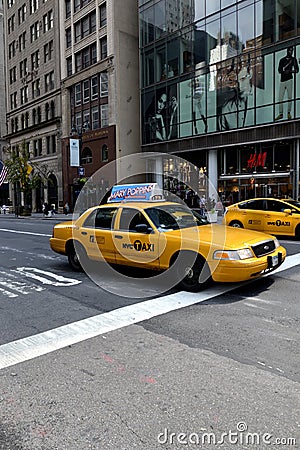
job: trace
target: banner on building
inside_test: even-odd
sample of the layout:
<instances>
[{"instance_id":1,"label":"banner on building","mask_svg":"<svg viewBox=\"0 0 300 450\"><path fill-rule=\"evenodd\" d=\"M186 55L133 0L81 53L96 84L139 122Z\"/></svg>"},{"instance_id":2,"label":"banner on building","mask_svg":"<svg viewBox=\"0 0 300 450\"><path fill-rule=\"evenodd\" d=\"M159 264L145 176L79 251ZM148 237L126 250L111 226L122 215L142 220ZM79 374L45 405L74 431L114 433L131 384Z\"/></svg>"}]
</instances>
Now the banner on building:
<instances>
[{"instance_id":1,"label":"banner on building","mask_svg":"<svg viewBox=\"0 0 300 450\"><path fill-rule=\"evenodd\" d=\"M75 167L79 167L80 165L80 143L79 139L70 139L70 166Z\"/></svg>"}]
</instances>

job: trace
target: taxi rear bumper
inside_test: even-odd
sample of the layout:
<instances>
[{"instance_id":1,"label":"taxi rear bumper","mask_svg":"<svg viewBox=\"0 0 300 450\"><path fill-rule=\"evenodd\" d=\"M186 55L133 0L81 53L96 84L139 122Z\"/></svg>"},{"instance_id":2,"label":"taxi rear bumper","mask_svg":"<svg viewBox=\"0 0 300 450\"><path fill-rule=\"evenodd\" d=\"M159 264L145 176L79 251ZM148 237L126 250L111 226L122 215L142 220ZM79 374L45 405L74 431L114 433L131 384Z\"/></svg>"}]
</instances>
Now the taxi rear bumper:
<instances>
[{"instance_id":1,"label":"taxi rear bumper","mask_svg":"<svg viewBox=\"0 0 300 450\"><path fill-rule=\"evenodd\" d=\"M64 255L66 255L66 241L61 239L55 238L50 238L50 248L55 252Z\"/></svg>"}]
</instances>

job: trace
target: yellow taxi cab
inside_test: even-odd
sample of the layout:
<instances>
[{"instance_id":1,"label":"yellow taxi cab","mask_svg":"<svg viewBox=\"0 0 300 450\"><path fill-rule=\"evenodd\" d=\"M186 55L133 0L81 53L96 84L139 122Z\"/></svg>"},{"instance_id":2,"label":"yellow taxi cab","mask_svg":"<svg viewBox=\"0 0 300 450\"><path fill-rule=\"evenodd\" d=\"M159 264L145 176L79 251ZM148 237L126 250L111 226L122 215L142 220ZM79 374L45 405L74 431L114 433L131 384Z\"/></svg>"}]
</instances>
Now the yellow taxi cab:
<instances>
[{"instance_id":1,"label":"yellow taxi cab","mask_svg":"<svg viewBox=\"0 0 300 450\"><path fill-rule=\"evenodd\" d=\"M225 224L237 228L244 228L261 231L271 234L278 235L293 236L300 239L300 202L295 200L289 199L263 198L252 199L236 203L226 208L224 219Z\"/></svg>"},{"instance_id":2,"label":"yellow taxi cab","mask_svg":"<svg viewBox=\"0 0 300 450\"><path fill-rule=\"evenodd\" d=\"M95 206L87 210L76 220L55 225L50 243L52 250L68 257L69 263L74 270L80 270L86 261L93 264L97 261L105 261L112 265L120 265L173 273L174 286L179 284L185 290L196 291L205 286L208 281L225 282L238 282L253 279L280 266L286 257L286 251L275 237L255 231L238 230L219 224L211 224L203 217L189 209L185 204L162 200L162 195L157 193L157 186L154 182L142 184L114 186L107 204Z\"/></svg>"}]
</instances>

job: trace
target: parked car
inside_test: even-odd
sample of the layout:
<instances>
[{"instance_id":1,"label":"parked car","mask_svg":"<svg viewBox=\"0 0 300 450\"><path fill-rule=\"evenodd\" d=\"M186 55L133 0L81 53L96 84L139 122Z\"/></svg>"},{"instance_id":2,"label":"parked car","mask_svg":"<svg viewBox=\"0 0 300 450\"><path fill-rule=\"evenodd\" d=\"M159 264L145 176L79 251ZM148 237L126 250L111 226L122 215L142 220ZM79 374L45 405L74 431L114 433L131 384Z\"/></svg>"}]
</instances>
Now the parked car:
<instances>
[{"instance_id":1,"label":"parked car","mask_svg":"<svg viewBox=\"0 0 300 450\"><path fill-rule=\"evenodd\" d=\"M270 234L292 236L300 238L300 202L295 200L289 199L261 198L257 198L236 203L226 208L224 219L225 224L238 228L246 228L265 232Z\"/></svg>"},{"instance_id":2,"label":"parked car","mask_svg":"<svg viewBox=\"0 0 300 450\"><path fill-rule=\"evenodd\" d=\"M209 223L206 219L190 209L184 204L165 201L157 195L141 195L142 188L125 185L114 187L108 203L90 208L74 221L65 222L55 225L50 243L52 250L68 257L69 263L74 270L79 270L87 262L105 261L112 264L142 268L160 271L168 271L171 267L174 274L174 285L180 284L184 290L195 291L206 285L208 280L219 282L238 282L253 279L280 266L286 257L286 251L273 236L255 231L234 229L221 225ZM207 276L200 276L205 272Z\"/></svg>"}]
</instances>

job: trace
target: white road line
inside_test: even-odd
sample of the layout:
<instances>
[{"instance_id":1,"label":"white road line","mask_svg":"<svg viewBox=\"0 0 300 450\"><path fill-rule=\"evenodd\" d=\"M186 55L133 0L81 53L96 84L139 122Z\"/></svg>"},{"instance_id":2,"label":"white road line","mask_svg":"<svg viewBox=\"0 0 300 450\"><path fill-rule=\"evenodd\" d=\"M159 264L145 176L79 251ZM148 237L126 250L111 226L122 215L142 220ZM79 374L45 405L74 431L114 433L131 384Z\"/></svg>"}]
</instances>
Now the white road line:
<instances>
[{"instance_id":1,"label":"white road line","mask_svg":"<svg viewBox=\"0 0 300 450\"><path fill-rule=\"evenodd\" d=\"M0 228L0 231L13 233L20 234L26 234L30 235L39 236L52 237L52 235L50 234L36 233L32 232L20 231L15 230L5 229Z\"/></svg>"},{"instance_id":2,"label":"white road line","mask_svg":"<svg viewBox=\"0 0 300 450\"><path fill-rule=\"evenodd\" d=\"M0 287L0 293L1 293L6 296L10 298L14 298L19 296L18 295L13 293L10 291L8 291Z\"/></svg>"},{"instance_id":3,"label":"white road line","mask_svg":"<svg viewBox=\"0 0 300 450\"><path fill-rule=\"evenodd\" d=\"M245 285L245 283L236 283L228 285L217 285L209 290L197 293L180 292L131 305L66 325L35 335L8 343L0 346L0 369L4 368L32 359L83 341L121 328L147 320L160 315L196 304L200 303ZM289 256L276 272L282 271L300 264L300 254Z\"/></svg>"},{"instance_id":4,"label":"white road line","mask_svg":"<svg viewBox=\"0 0 300 450\"><path fill-rule=\"evenodd\" d=\"M62 259L66 259L62 256L58 255L54 256L50 256L42 254L30 252L27 251L4 246L0 246L0 251L9 251L15 253L24 253L29 257L40 258L48 260L56 260L60 258Z\"/></svg>"}]
</instances>

